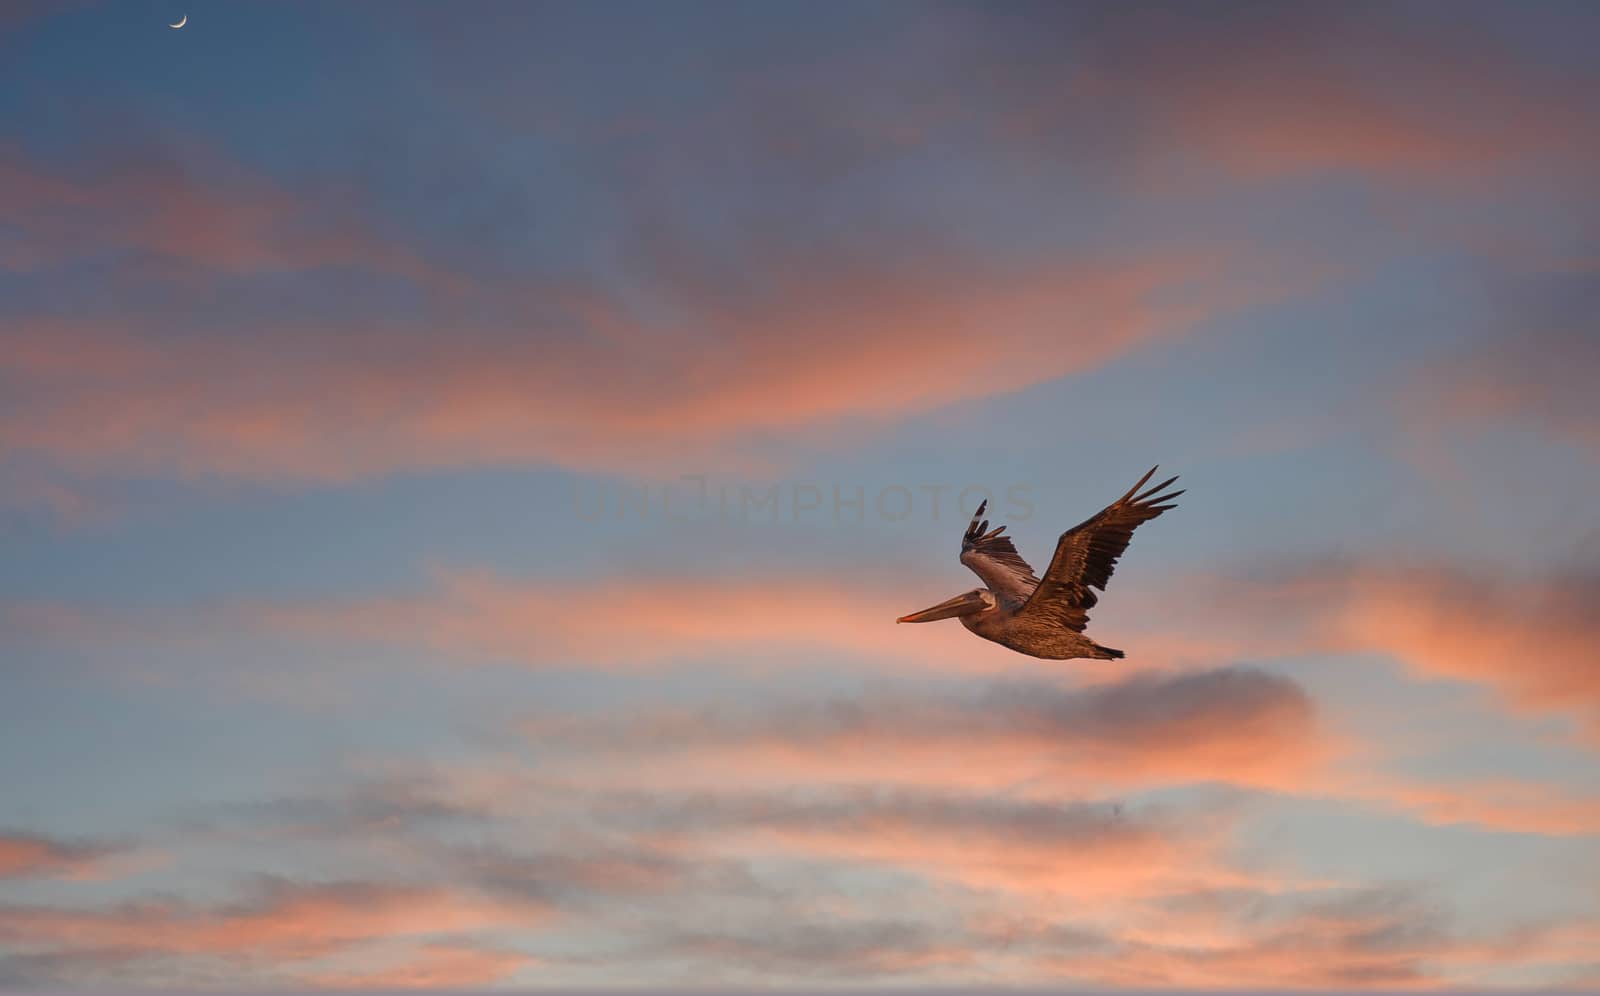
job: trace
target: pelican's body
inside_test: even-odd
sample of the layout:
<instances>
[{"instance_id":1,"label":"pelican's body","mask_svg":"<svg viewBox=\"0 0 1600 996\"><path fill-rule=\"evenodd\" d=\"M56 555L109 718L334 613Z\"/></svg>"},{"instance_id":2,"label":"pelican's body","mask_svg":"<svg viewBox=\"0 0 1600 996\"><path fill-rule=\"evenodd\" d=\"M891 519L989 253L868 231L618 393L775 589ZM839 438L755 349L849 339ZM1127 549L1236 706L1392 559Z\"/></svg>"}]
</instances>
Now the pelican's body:
<instances>
[{"instance_id":1,"label":"pelican's body","mask_svg":"<svg viewBox=\"0 0 1600 996\"><path fill-rule=\"evenodd\" d=\"M985 582L986 587L964 593L928 609L899 618L898 622L925 622L954 617L976 635L1028 655L1045 659L1115 659L1125 657L1122 651L1103 646L1084 635L1089 611L1098 601L1094 588L1103 590L1137 526L1171 508L1182 491L1160 494L1176 477L1139 493L1155 471L1154 467L1131 490L1096 515L1060 536L1053 559L1041 580L1021 557L1001 527L989 532L987 520L980 521L987 503L980 504L964 536L960 560Z\"/></svg>"}]
</instances>

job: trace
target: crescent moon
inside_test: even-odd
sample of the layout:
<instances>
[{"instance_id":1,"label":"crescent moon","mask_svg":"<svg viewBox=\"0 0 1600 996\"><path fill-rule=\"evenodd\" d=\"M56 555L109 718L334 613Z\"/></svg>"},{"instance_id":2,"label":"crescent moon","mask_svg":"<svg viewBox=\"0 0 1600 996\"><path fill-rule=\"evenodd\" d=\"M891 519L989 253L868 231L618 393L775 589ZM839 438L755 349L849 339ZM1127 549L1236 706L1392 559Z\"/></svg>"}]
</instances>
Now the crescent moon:
<instances>
[{"instance_id":1,"label":"crescent moon","mask_svg":"<svg viewBox=\"0 0 1600 996\"><path fill-rule=\"evenodd\" d=\"M182 28L186 24L187 18L186 14L181 17L179 22L172 24L168 24L169 28L176 29Z\"/></svg>"}]
</instances>

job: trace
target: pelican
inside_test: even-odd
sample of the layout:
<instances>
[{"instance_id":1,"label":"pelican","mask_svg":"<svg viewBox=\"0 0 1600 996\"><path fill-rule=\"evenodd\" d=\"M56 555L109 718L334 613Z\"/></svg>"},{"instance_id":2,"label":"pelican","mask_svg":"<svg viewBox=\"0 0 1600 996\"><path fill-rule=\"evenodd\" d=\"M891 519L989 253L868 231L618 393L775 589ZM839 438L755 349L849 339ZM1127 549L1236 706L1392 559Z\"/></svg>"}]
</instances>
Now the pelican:
<instances>
[{"instance_id":1,"label":"pelican","mask_svg":"<svg viewBox=\"0 0 1600 996\"><path fill-rule=\"evenodd\" d=\"M989 532L987 520L981 520L988 502L980 503L963 537L960 560L987 585L959 595L931 607L899 618L898 623L919 623L957 617L970 632L1024 654L1043 659L1121 659L1125 652L1100 645L1084 635L1089 610L1099 601L1094 589L1104 590L1136 527L1175 506L1172 502L1185 491L1161 493L1177 480L1176 476L1140 492L1158 468L1152 468L1124 495L1081 524L1061 534L1049 566L1042 581L1018 552L1002 526Z\"/></svg>"}]
</instances>

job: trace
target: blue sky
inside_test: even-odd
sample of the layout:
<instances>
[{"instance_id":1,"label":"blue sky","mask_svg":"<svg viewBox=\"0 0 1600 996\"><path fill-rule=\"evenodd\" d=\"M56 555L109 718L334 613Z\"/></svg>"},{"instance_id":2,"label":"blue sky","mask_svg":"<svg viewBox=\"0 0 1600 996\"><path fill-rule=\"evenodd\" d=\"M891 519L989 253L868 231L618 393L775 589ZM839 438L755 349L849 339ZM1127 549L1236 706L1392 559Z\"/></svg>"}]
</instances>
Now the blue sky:
<instances>
[{"instance_id":1,"label":"blue sky","mask_svg":"<svg viewBox=\"0 0 1600 996\"><path fill-rule=\"evenodd\" d=\"M1583 4L980 5L179 3L22 3L0 18L0 780L0 985L520 986L673 982L1257 987L1600 985L1598 576L1596 246L1594 12ZM1127 660L1040 662L974 639L954 624L896 628L894 618L975 584L955 558L964 520L984 488L1030 562L1157 462L1188 489L1178 509L1139 530L1089 628Z\"/></svg>"}]
</instances>

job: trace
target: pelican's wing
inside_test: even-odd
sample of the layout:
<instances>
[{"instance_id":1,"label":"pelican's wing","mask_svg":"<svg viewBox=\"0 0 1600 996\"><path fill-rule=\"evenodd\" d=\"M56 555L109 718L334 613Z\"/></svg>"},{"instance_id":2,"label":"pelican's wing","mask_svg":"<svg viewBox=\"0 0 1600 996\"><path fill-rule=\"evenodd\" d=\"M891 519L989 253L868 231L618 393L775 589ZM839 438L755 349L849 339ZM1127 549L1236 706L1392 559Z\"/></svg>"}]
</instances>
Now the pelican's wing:
<instances>
[{"instance_id":1,"label":"pelican's wing","mask_svg":"<svg viewBox=\"0 0 1600 996\"><path fill-rule=\"evenodd\" d=\"M1139 493L1157 468L1153 468L1123 496L1086 521L1061 535L1054 555L1043 580L1039 582L1016 617L1048 621L1081 633L1088 622L1088 610L1098 602L1094 587L1104 590L1120 557L1129 544L1134 528L1175 506L1171 502L1184 491L1159 494L1178 479L1174 477Z\"/></svg>"},{"instance_id":2,"label":"pelican's wing","mask_svg":"<svg viewBox=\"0 0 1600 996\"><path fill-rule=\"evenodd\" d=\"M979 521L987 506L987 500L981 502L963 538L960 561L980 577L990 590L1019 604L1027 600L1039 581L1028 564L1019 554L1009 537L1003 535L1004 525L988 532L988 520Z\"/></svg>"}]
</instances>

